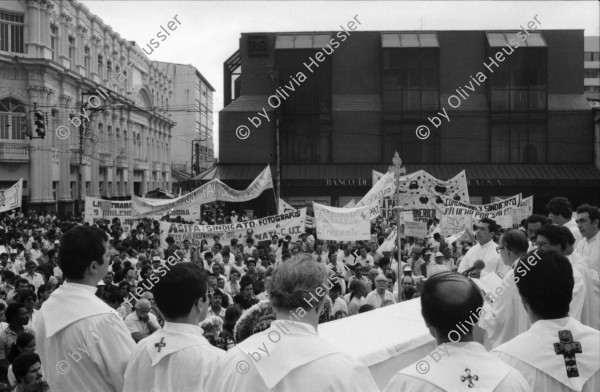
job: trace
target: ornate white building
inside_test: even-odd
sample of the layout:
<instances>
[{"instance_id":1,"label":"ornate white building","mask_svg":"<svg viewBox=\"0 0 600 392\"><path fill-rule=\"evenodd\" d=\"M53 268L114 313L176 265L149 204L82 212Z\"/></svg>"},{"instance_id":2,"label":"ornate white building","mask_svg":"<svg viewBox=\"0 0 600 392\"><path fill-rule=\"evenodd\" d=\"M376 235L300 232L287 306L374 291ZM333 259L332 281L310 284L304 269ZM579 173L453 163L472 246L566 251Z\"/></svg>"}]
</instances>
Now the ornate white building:
<instances>
[{"instance_id":1,"label":"ornate white building","mask_svg":"<svg viewBox=\"0 0 600 392\"><path fill-rule=\"evenodd\" d=\"M173 82L157 65L149 60L136 44L123 38L86 7L75 1L21 0L0 2L0 190L23 178L27 209L56 210L61 213L74 210L80 194L117 199L133 194L140 195L157 188L171 191L170 155L171 131L175 124L166 110L173 92ZM45 114L45 137L30 139L25 135L28 129L36 136L33 113L34 108ZM86 116L91 120L77 127ZM79 167L83 178L79 182Z\"/></svg>"}]
</instances>

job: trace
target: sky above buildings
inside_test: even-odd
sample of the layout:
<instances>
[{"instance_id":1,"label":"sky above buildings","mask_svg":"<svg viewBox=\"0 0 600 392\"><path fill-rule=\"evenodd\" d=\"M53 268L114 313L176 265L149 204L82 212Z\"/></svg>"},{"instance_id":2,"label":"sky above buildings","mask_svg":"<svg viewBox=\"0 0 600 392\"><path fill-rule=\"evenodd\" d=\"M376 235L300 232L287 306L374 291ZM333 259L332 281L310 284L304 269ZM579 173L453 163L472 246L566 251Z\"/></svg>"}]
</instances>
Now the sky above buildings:
<instances>
[{"instance_id":1,"label":"sky above buildings","mask_svg":"<svg viewBox=\"0 0 600 392\"><path fill-rule=\"evenodd\" d=\"M239 47L240 33L255 32L310 31L340 31L340 25L345 25L356 16L361 23L356 31L405 30L468 30L495 29L515 30L527 25L536 15L542 29L583 29L586 36L600 35L600 3L594 0L584 1L383 1L180 1L117 1L86 0L81 1L124 39L134 41L148 52L152 51L146 46L152 38L160 44L148 57L152 60L194 65L216 90L214 94L214 126L215 156L218 156L218 113L223 107L223 64ZM157 38L157 34L175 18L180 23L163 42ZM174 128L174 137L185 132L180 128Z\"/></svg>"}]
</instances>

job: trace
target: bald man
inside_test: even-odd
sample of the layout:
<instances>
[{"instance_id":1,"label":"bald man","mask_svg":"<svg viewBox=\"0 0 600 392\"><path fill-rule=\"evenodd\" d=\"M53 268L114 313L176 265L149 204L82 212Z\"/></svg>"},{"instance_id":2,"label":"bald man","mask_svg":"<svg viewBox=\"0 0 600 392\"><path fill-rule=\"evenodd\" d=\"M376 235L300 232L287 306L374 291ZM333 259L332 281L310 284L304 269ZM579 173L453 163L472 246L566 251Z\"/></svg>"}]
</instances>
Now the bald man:
<instances>
[{"instance_id":1,"label":"bald man","mask_svg":"<svg viewBox=\"0 0 600 392\"><path fill-rule=\"evenodd\" d=\"M523 392L531 390L525 379L516 370L489 354L481 344L473 341L473 327L481 315L483 303L483 299L476 284L463 275L452 272L442 272L426 279L421 299L422 313L425 323L438 345L434 351L426 357L398 372L390 381L383 392L401 391L406 392L447 392L475 390L501 392Z\"/></svg>"},{"instance_id":2,"label":"bald man","mask_svg":"<svg viewBox=\"0 0 600 392\"><path fill-rule=\"evenodd\" d=\"M146 299L139 299L134 309L135 311L129 314L125 319L125 323L136 343L160 329L160 326L156 316L150 312L152 307L150 302Z\"/></svg>"}]
</instances>

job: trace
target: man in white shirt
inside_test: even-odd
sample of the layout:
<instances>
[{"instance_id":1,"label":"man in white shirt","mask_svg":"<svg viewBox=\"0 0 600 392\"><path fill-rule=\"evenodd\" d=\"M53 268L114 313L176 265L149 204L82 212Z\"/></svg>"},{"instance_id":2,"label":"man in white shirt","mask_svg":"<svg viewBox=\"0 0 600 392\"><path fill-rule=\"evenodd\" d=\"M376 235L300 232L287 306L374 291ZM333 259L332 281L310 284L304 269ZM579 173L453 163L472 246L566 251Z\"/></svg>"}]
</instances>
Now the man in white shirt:
<instances>
[{"instance_id":1,"label":"man in white shirt","mask_svg":"<svg viewBox=\"0 0 600 392\"><path fill-rule=\"evenodd\" d=\"M600 211L597 207L586 204L578 207L577 212L577 217L576 222L581 233L584 238L580 240L576 247L575 251L588 258L590 263L589 267L592 271L592 279L594 283L594 290L596 295L600 295Z\"/></svg>"},{"instance_id":2,"label":"man in white shirt","mask_svg":"<svg viewBox=\"0 0 600 392\"><path fill-rule=\"evenodd\" d=\"M108 256L107 235L103 230L94 227L78 226L67 231L62 237L59 256L59 263L62 267L66 282L51 294L49 299L45 301L40 310L35 327L37 350L41 358L44 376L53 391L62 391L95 392L100 391L120 392L123 387L123 375L135 343L121 318L114 309L95 296L98 282L105 276L108 270Z\"/></svg>"},{"instance_id":3,"label":"man in white shirt","mask_svg":"<svg viewBox=\"0 0 600 392\"><path fill-rule=\"evenodd\" d=\"M515 273L518 289L532 325L529 330L495 349L493 353L505 362L519 371L526 379L534 392L568 392L572 391L585 392L597 392L600 388L600 331L586 326L569 316L569 307L574 286L572 265L566 257L553 250L537 250L527 254L517 265L525 268L526 259L534 258L538 260L536 264L530 263L522 273Z\"/></svg>"},{"instance_id":4,"label":"man in white shirt","mask_svg":"<svg viewBox=\"0 0 600 392\"><path fill-rule=\"evenodd\" d=\"M489 218L483 218L477 225L477 230L475 233L475 237L478 243L469 250L463 258L458 268L458 272L461 273L470 268L471 268L476 260L482 260L485 264L484 273L494 273L500 261L500 257L496 251L497 244L493 241L494 232L496 232L498 227L495 221Z\"/></svg>"},{"instance_id":5,"label":"man in white shirt","mask_svg":"<svg viewBox=\"0 0 600 392\"><path fill-rule=\"evenodd\" d=\"M201 267L196 264L176 264L153 288L157 305L166 320L164 328L157 331L139 343L132 355L126 370L123 392L152 391L212 391L206 387L208 378L214 371L217 360L224 355L223 351L211 345L203 336L203 330L197 325L206 318L208 306L207 282Z\"/></svg>"},{"instance_id":6,"label":"man in white shirt","mask_svg":"<svg viewBox=\"0 0 600 392\"><path fill-rule=\"evenodd\" d=\"M547 214L552 223L559 226L565 226L571 231L576 240L576 243L582 239L582 236L574 219L571 204L567 198L563 197L553 197L547 204L545 208Z\"/></svg>"},{"instance_id":7,"label":"man in white shirt","mask_svg":"<svg viewBox=\"0 0 600 392\"><path fill-rule=\"evenodd\" d=\"M361 247L359 256L356 259L356 263L359 263L362 267L366 267L373 268L374 266L374 262L373 258L369 253L368 255L366 247Z\"/></svg>"},{"instance_id":8,"label":"man in white shirt","mask_svg":"<svg viewBox=\"0 0 600 392\"><path fill-rule=\"evenodd\" d=\"M426 279L421 299L422 315L431 335L436 339L438 346L431 354L401 370L390 380L383 392L453 392L474 390L479 391L510 392L529 392L530 388L526 381L517 371L488 353L484 347L473 340L473 327L482 312L483 299L475 283L468 278L453 272L443 272Z\"/></svg>"},{"instance_id":9,"label":"man in white shirt","mask_svg":"<svg viewBox=\"0 0 600 392\"><path fill-rule=\"evenodd\" d=\"M151 303L146 299L139 299L136 304L133 312L126 316L125 323L136 343L153 333L160 328L157 317L151 313Z\"/></svg>"},{"instance_id":10,"label":"man in white shirt","mask_svg":"<svg viewBox=\"0 0 600 392\"><path fill-rule=\"evenodd\" d=\"M32 261L28 261L26 264L26 273L21 274L21 277L27 280L30 284L34 285L36 291L41 285L45 283L43 276L39 273L35 272L36 264Z\"/></svg>"},{"instance_id":11,"label":"man in white shirt","mask_svg":"<svg viewBox=\"0 0 600 392\"><path fill-rule=\"evenodd\" d=\"M500 285L495 287L493 282L483 288L486 301L492 308L484 307L488 311L480 317L479 326L486 330L492 349L512 339L521 333L525 332L529 326L525 309L522 304L515 282L513 269L511 268L504 276ZM513 229L504 233L499 241L498 251L504 264L508 267L512 267L519 258L527 252L529 246L526 235L518 229ZM481 282L484 286L486 281Z\"/></svg>"},{"instance_id":12,"label":"man in white shirt","mask_svg":"<svg viewBox=\"0 0 600 392\"><path fill-rule=\"evenodd\" d=\"M254 334L227 352L211 375L208 388L211 392L234 391L272 392L297 391L323 392L327 391L362 392L377 392L378 388L369 371L364 365L318 337L317 329L319 317L327 297L327 289L335 283L334 279L329 280L324 265L313 261L311 255L301 255L282 264L275 269L270 291L270 300L275 311L276 318L267 330Z\"/></svg>"},{"instance_id":13,"label":"man in white shirt","mask_svg":"<svg viewBox=\"0 0 600 392\"><path fill-rule=\"evenodd\" d=\"M376 308L380 308L385 301L391 301L392 303L396 303L393 293L387 290L387 278L383 275L378 275L375 279L375 284L376 288L367 295L366 299L366 303Z\"/></svg>"}]
</instances>

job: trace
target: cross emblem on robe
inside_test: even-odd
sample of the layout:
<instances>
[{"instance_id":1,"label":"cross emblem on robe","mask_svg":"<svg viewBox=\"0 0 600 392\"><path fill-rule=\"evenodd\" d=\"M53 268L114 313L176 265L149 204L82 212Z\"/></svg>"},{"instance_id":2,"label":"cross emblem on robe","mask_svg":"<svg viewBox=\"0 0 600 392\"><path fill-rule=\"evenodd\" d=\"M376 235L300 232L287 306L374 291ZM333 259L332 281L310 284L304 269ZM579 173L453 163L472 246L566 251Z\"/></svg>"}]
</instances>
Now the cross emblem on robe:
<instances>
[{"instance_id":1,"label":"cross emblem on robe","mask_svg":"<svg viewBox=\"0 0 600 392\"><path fill-rule=\"evenodd\" d=\"M582 345L578 342L573 342L573 338L571 330L563 330L558 332L560 343L554 343L554 350L557 355L563 355L567 374L568 378L579 377L575 354L578 353L582 353Z\"/></svg>"},{"instance_id":2,"label":"cross emblem on robe","mask_svg":"<svg viewBox=\"0 0 600 392\"><path fill-rule=\"evenodd\" d=\"M460 377L462 383L463 382L467 380L468 380L468 386L469 388L473 388L475 385L472 380L476 381L480 378L476 375L473 375L472 377L470 369L466 368L468 369L465 369L466 375Z\"/></svg>"},{"instance_id":3,"label":"cross emblem on robe","mask_svg":"<svg viewBox=\"0 0 600 392\"><path fill-rule=\"evenodd\" d=\"M161 337L161 338L160 342L156 343L155 346L158 350L159 354L161 350L161 349L166 346L166 343L164 343L164 337Z\"/></svg>"}]
</instances>

